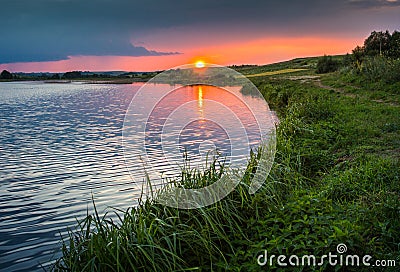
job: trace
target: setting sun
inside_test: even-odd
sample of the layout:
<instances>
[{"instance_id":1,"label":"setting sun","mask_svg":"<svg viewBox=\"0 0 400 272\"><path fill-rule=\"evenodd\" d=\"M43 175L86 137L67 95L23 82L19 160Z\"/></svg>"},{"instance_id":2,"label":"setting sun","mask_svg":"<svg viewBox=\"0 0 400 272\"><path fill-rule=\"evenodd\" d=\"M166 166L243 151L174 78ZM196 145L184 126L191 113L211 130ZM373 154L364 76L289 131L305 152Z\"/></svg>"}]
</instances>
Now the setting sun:
<instances>
[{"instance_id":1,"label":"setting sun","mask_svg":"<svg viewBox=\"0 0 400 272\"><path fill-rule=\"evenodd\" d=\"M202 61L198 61L195 63L195 67L198 68L204 68L205 67L205 63Z\"/></svg>"}]
</instances>

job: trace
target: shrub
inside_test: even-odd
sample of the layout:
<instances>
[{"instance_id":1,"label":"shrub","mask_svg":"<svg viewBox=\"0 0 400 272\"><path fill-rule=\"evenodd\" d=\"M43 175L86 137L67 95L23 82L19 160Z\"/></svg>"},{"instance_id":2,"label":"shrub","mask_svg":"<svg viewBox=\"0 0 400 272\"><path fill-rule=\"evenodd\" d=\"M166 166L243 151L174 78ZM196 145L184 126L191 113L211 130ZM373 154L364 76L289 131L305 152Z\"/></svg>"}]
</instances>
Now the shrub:
<instances>
[{"instance_id":1,"label":"shrub","mask_svg":"<svg viewBox=\"0 0 400 272\"><path fill-rule=\"evenodd\" d=\"M326 56L326 55L321 58L318 61L316 69L316 73L321 74L326 73L333 72L337 70L339 65L337 61L333 60L334 59L330 56Z\"/></svg>"},{"instance_id":2,"label":"shrub","mask_svg":"<svg viewBox=\"0 0 400 272\"><path fill-rule=\"evenodd\" d=\"M382 81L386 83L394 83L400 81L400 60L390 60L379 56L375 56L377 57L368 58L362 66L361 72L366 79L371 82L377 82Z\"/></svg>"}]
</instances>

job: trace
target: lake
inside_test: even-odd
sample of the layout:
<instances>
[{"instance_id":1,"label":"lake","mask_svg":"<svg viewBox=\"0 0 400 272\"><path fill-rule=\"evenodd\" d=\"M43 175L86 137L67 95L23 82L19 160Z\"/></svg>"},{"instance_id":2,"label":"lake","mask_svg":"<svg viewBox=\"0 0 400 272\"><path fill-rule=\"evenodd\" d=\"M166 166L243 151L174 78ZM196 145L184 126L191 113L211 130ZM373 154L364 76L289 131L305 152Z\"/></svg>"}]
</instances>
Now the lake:
<instances>
[{"instance_id":1,"label":"lake","mask_svg":"<svg viewBox=\"0 0 400 272\"><path fill-rule=\"evenodd\" d=\"M73 83L63 84L36 82L0 83L0 266L2 271L32 271L39 270L60 254L60 235L65 235L68 227L74 227L76 218L80 218L93 211L91 200L92 195L101 214L109 207L117 207L123 210L136 204L141 192L141 185L135 181L142 178L139 168L132 175L137 175L134 180L126 167L122 142L122 134L125 115L132 99L143 83L127 85ZM177 105L185 104L184 112L177 115L171 126L171 130L163 135L167 138L177 132L172 127L188 113L202 115L207 109L207 100L221 100L221 95L211 86L194 86L183 90L178 88L179 95L165 98L159 104L158 112L153 110L148 123L148 134L145 140L148 154L155 160L155 167L167 172L166 164L158 161L160 149L159 127L169 123L161 117L164 113L171 114L171 109ZM188 122L180 133L178 144L196 161L204 155L199 149L207 151L209 146L215 147L229 156L234 154L233 160L243 160L250 150L246 148L231 150L231 141L226 128L218 126L218 122L200 121ZM230 99L222 99L231 106L244 121L249 137L249 143L254 147L257 143L257 128L253 125L253 120L246 110L231 97ZM165 84L153 84L154 92L161 92ZM262 104L258 99L246 98L257 107ZM234 135L236 130L241 129L232 125L230 134ZM237 96L239 100L245 96L237 89ZM214 118L224 119L223 111ZM126 157L129 159L135 157L134 151ZM135 135L131 136L130 141L135 141ZM134 144L129 147L136 149Z\"/></svg>"}]
</instances>

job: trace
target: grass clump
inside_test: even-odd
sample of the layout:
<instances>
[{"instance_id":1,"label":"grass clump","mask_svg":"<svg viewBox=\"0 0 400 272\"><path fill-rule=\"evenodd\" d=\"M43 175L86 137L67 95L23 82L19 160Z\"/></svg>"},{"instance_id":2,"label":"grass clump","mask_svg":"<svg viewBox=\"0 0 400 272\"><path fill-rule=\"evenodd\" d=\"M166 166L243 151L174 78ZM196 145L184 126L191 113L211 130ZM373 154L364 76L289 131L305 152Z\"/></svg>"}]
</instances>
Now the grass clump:
<instances>
[{"instance_id":1,"label":"grass clump","mask_svg":"<svg viewBox=\"0 0 400 272\"><path fill-rule=\"evenodd\" d=\"M89 215L78 223L77 228L70 231L62 246L63 256L55 264L52 270L59 271L161 271L225 269L229 266L228 255L235 255L237 250L236 241L248 241L247 224L249 218L254 216L254 211L262 207L254 209L254 205L273 203L272 200L254 198L248 192L251 177L255 171L257 156L254 152L243 180L229 196L219 202L209 206L193 210L183 210L164 206L148 199L140 202L137 207L133 207L125 211L114 211L118 220L111 220L107 214L100 216L93 201L95 215ZM184 169L180 180L174 181L186 188L197 188L209 185L223 176L224 167L217 167L216 159L203 173L193 169ZM272 199L273 193L270 185L268 193Z\"/></svg>"}]
</instances>

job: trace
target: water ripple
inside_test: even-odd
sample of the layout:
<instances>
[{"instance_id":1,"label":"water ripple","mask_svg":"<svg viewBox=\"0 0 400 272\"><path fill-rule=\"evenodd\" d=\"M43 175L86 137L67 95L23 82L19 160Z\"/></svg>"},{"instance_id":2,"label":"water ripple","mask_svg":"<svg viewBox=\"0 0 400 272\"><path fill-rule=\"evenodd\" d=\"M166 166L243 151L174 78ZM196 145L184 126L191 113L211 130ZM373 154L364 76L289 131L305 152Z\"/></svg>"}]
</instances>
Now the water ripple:
<instances>
[{"instance_id":1,"label":"water ripple","mask_svg":"<svg viewBox=\"0 0 400 272\"><path fill-rule=\"evenodd\" d=\"M0 83L0 270L9 272L14 271L41 271L41 265L45 266L60 255L60 235L65 235L68 227L73 227L78 219L93 211L91 200L93 194L98 210L103 214L108 207L117 207L123 210L136 204L142 188L140 183L134 183L126 169L122 145L122 128L126 111L131 100L140 85L92 85L75 83L67 84L47 84L35 82ZM173 97L166 97L148 121L129 116L139 123L147 123L146 150L159 171L166 176L174 176L170 161L164 157L160 144L160 133L167 120L162 114L172 112L176 106L192 101L195 88ZM196 159L200 159L199 149L206 147L201 145L205 140L210 141L220 150L228 153L232 153L231 140L223 127L202 120L189 123L181 129L177 123L170 124L171 135L175 136L177 130L181 132L177 143ZM242 115L243 125L248 128L248 138L250 145L256 144L258 140L256 123L253 116L246 114L246 108L234 98L224 101L235 114ZM218 120L225 120L224 124L231 130L231 137L237 140L240 135L235 132L235 124L227 122L223 112L214 111ZM220 94L204 90L204 96L217 101ZM134 144L141 144L136 134L132 134L126 139ZM235 148L236 154L249 154L244 145ZM125 154L129 162L133 157L141 156L135 148L133 153ZM197 114L203 114L197 107L199 103L192 103ZM183 114L175 117L179 121L187 117ZM165 144L174 144L174 141L166 139ZM144 175L135 176L136 180L144 179ZM231 158L232 162L241 158ZM142 164L135 164L140 168ZM166 89L161 87L158 91Z\"/></svg>"},{"instance_id":2,"label":"water ripple","mask_svg":"<svg viewBox=\"0 0 400 272\"><path fill-rule=\"evenodd\" d=\"M109 205L124 208L134 205L138 194L124 165L121 143L121 130L126 109L137 88L131 85L117 86L105 85L21 83L0 83L0 223L0 270L15 271L41 271L41 265L48 265L50 260L60 252L60 234L66 234L66 229L75 225L76 219L86 215L87 209L92 210L91 201L92 193L96 201L98 209L103 212Z\"/></svg>"}]
</instances>

